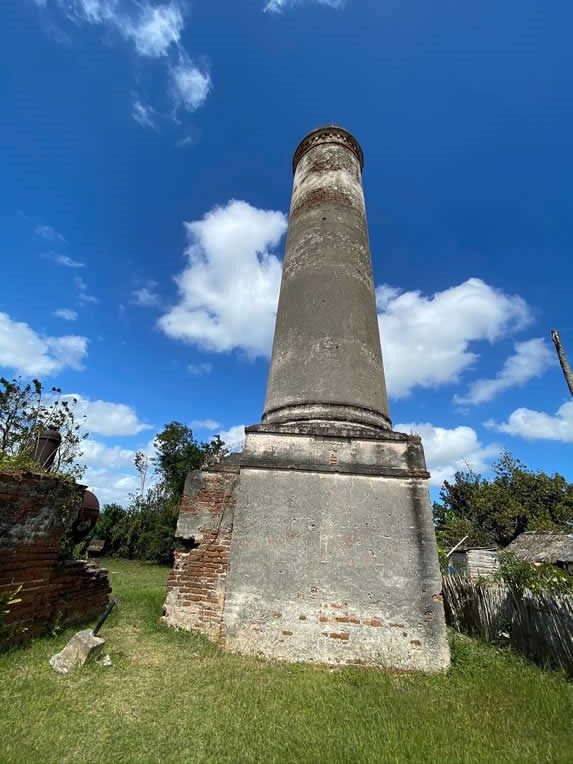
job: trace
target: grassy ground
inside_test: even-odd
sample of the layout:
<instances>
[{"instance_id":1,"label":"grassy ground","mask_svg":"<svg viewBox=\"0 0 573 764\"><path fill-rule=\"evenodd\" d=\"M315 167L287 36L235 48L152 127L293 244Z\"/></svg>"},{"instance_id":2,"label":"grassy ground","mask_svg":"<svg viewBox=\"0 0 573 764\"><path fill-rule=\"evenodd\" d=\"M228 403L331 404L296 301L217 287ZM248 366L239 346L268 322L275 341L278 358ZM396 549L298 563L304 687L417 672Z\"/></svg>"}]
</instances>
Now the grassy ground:
<instances>
[{"instance_id":1,"label":"grassy ground","mask_svg":"<svg viewBox=\"0 0 573 764\"><path fill-rule=\"evenodd\" d=\"M165 591L166 569L132 562L107 560L119 604L102 631L113 666L88 665L78 674L64 677L53 674L47 659L62 647L76 630L71 629L0 657L0 762L61 762L383 762L573 762L573 687L560 675L542 671L519 658L461 636L452 634L454 664L449 676L398 675L356 668L340 670L278 664L226 655L200 636L175 631L158 623Z\"/></svg>"}]
</instances>

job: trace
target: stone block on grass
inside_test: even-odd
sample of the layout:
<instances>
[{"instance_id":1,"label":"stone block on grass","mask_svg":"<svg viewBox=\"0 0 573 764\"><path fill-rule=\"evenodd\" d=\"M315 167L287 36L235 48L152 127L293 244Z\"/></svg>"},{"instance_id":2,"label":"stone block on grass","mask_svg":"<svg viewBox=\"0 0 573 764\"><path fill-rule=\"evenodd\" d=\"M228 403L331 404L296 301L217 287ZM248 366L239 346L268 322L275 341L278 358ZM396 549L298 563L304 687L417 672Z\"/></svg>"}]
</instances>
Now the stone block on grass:
<instances>
[{"instance_id":1,"label":"stone block on grass","mask_svg":"<svg viewBox=\"0 0 573 764\"><path fill-rule=\"evenodd\" d=\"M87 629L76 633L61 651L50 658L50 664L56 673L66 674L79 668L84 665L87 661L96 657L102 650L105 643L104 639L93 634L92 630Z\"/></svg>"}]
</instances>

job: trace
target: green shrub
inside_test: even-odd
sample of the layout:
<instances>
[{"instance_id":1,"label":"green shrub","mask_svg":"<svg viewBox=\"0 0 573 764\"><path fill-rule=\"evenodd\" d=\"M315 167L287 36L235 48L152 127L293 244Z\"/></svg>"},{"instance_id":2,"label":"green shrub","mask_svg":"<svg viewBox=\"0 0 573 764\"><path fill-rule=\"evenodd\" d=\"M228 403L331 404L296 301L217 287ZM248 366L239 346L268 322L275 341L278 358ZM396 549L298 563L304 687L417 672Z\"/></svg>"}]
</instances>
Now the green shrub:
<instances>
[{"instance_id":1,"label":"green shrub","mask_svg":"<svg viewBox=\"0 0 573 764\"><path fill-rule=\"evenodd\" d=\"M515 590L520 591L527 589L536 593L546 592L558 594L573 594L573 577L565 571L549 563L529 563L521 560L514 554L510 552L502 552L499 556L499 568L497 572L497 578Z\"/></svg>"}]
</instances>

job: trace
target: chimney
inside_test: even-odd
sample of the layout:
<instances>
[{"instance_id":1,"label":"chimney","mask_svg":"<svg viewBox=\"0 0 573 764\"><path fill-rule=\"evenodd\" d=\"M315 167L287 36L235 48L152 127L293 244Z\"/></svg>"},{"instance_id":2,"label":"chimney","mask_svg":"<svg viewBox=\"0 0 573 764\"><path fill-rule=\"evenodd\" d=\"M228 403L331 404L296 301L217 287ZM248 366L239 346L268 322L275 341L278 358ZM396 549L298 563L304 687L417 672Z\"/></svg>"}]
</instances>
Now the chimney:
<instances>
[{"instance_id":1,"label":"chimney","mask_svg":"<svg viewBox=\"0 0 573 764\"><path fill-rule=\"evenodd\" d=\"M356 139L342 127L328 126L310 132L298 146L293 159L294 178L284 264L263 420L264 424L324 421L391 429L380 342L362 182L363 153Z\"/></svg>"}]
</instances>

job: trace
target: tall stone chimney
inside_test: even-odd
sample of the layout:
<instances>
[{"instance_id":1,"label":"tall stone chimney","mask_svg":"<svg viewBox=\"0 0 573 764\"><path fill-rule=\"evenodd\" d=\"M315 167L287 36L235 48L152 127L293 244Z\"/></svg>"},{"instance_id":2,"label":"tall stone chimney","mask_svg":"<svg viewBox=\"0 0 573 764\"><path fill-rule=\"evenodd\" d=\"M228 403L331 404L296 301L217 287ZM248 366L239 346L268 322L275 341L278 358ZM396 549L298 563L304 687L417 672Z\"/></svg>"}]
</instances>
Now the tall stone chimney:
<instances>
[{"instance_id":1,"label":"tall stone chimney","mask_svg":"<svg viewBox=\"0 0 573 764\"><path fill-rule=\"evenodd\" d=\"M390 429L390 423L381 351L362 182L363 153L356 139L341 127L331 126L312 131L299 145L293 158L294 180L282 280L263 422L276 423L310 420L348 423Z\"/></svg>"},{"instance_id":2,"label":"tall stone chimney","mask_svg":"<svg viewBox=\"0 0 573 764\"><path fill-rule=\"evenodd\" d=\"M176 535L191 546L177 554L165 605L165 620L174 625L202 630L236 652L296 662L343 664L363 663L405 670L444 671L449 665L441 583L423 449L420 437L391 430L384 377L361 177L363 158L359 143L343 128L331 126L312 131L300 144L294 155L294 184L270 372L262 422L247 428L244 448L237 461L213 466L188 476Z\"/></svg>"}]
</instances>

